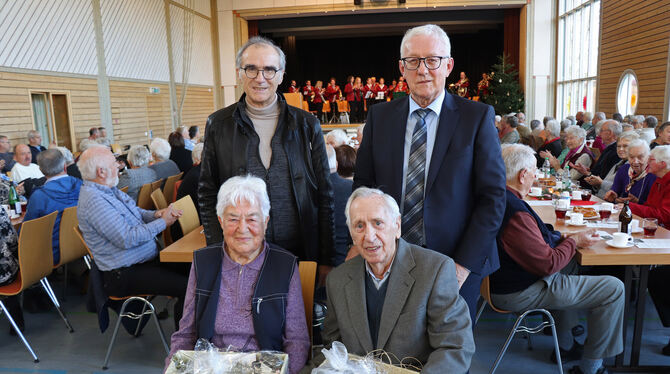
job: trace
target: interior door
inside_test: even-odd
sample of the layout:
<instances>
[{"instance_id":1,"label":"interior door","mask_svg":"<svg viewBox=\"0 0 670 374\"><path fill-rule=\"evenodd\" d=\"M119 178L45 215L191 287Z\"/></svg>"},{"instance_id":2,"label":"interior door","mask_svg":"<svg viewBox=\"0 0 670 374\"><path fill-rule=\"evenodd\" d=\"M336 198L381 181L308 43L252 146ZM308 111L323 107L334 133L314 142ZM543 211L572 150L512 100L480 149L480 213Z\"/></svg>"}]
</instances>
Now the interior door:
<instances>
[{"instance_id":1,"label":"interior door","mask_svg":"<svg viewBox=\"0 0 670 374\"><path fill-rule=\"evenodd\" d=\"M58 146L62 146L70 149L74 149L72 141L71 130L70 125L67 95L63 94L52 94L53 111L54 121L55 136Z\"/></svg>"}]
</instances>

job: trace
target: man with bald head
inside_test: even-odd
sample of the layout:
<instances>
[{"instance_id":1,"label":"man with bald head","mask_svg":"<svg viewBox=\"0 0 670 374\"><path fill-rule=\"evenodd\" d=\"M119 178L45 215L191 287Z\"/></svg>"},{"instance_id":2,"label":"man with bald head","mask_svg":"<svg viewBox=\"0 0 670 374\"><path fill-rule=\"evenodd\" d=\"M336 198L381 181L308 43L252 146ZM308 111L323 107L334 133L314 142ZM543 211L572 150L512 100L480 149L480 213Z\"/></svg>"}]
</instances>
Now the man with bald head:
<instances>
[{"instance_id":1,"label":"man with bald head","mask_svg":"<svg viewBox=\"0 0 670 374\"><path fill-rule=\"evenodd\" d=\"M104 289L108 296L121 296L145 294L173 296L179 298L174 307L175 326L177 327L182 311L187 282L186 272L159 261L157 256L159 249L155 237L178 219L182 212L173 208L172 204L167 208L155 211L142 209L137 206L134 200L116 187L119 181L117 162L109 148L98 145L87 148L77 163L84 181L80 191L77 214L80 229L102 276Z\"/></svg>"},{"instance_id":2,"label":"man with bald head","mask_svg":"<svg viewBox=\"0 0 670 374\"><path fill-rule=\"evenodd\" d=\"M29 178L33 178L38 179L44 177L37 164L31 163L32 159L32 155L31 150L28 145L23 144L19 144L15 146L14 154L15 164L11 171L11 178L17 184Z\"/></svg>"}]
</instances>

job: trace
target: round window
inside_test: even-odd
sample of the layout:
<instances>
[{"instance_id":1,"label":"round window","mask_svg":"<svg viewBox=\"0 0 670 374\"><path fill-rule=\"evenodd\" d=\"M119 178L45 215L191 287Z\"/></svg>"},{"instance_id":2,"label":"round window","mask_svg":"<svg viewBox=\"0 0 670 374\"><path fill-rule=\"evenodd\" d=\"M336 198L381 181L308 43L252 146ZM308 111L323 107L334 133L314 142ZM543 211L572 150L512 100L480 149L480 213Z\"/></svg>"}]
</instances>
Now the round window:
<instances>
[{"instance_id":1,"label":"round window","mask_svg":"<svg viewBox=\"0 0 670 374\"><path fill-rule=\"evenodd\" d=\"M638 101L638 81L636 75L633 70L627 68L623 73L620 79L617 90L617 111L624 116L636 114L635 113Z\"/></svg>"}]
</instances>

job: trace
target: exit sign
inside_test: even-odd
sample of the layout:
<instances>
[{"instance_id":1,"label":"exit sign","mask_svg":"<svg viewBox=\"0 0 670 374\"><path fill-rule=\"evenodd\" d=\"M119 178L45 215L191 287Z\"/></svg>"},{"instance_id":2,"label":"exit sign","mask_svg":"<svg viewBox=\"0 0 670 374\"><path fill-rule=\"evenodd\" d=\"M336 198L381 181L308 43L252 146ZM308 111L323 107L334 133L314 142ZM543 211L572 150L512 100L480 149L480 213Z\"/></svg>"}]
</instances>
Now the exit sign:
<instances>
[{"instance_id":1,"label":"exit sign","mask_svg":"<svg viewBox=\"0 0 670 374\"><path fill-rule=\"evenodd\" d=\"M151 94L159 94L160 92L160 88L158 87L150 87L149 90Z\"/></svg>"}]
</instances>

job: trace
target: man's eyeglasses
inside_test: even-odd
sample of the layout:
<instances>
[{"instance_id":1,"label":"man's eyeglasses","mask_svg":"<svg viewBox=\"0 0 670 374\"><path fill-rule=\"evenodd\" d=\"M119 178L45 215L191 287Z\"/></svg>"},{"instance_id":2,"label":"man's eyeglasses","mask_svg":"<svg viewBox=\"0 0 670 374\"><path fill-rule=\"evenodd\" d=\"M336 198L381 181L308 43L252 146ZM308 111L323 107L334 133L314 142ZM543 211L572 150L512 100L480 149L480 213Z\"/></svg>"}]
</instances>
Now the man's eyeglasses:
<instances>
[{"instance_id":1,"label":"man's eyeglasses","mask_svg":"<svg viewBox=\"0 0 670 374\"><path fill-rule=\"evenodd\" d=\"M441 65L441 61L450 57L448 56L430 56L422 58L412 57L406 57L400 59L406 69L413 70L417 70L420 66L421 62L423 61L426 68L430 70L434 70L438 69Z\"/></svg>"},{"instance_id":2,"label":"man's eyeglasses","mask_svg":"<svg viewBox=\"0 0 670 374\"><path fill-rule=\"evenodd\" d=\"M266 67L263 69L259 69L258 67L251 65L253 66L246 66L241 69L245 71L245 75L250 79L255 79L258 75L260 71L262 71L263 77L267 80L273 79L278 71L281 71L281 69L277 69L273 67Z\"/></svg>"}]
</instances>

